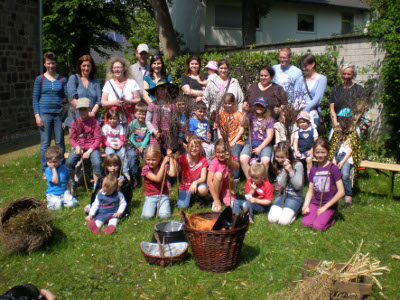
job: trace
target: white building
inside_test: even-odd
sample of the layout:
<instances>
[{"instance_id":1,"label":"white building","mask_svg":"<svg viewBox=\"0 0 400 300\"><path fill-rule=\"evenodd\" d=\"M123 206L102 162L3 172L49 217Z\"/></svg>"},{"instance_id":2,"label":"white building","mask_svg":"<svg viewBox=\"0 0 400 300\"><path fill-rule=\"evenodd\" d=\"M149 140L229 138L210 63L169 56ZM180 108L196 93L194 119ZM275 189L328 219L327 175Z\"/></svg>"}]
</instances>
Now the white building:
<instances>
[{"instance_id":1,"label":"white building","mask_svg":"<svg viewBox=\"0 0 400 300\"><path fill-rule=\"evenodd\" d=\"M318 38L349 33L366 24L369 18L368 9L370 5L360 0L307 0L295 1L287 0L285 1L274 1L272 8L268 15L258 19L258 27L256 33L256 44L262 44L298 40ZM242 21L241 0L173 0L170 12L174 29L181 33L188 49L192 52L203 51L208 48L215 48L225 46L242 46Z\"/></svg>"}]
</instances>

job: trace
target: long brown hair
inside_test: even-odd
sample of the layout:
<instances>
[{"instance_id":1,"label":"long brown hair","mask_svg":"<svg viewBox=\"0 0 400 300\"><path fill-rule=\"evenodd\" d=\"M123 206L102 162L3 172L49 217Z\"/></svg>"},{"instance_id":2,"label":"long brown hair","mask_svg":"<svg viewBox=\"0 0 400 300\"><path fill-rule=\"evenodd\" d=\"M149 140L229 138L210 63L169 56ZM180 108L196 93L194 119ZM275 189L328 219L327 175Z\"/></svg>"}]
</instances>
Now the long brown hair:
<instances>
[{"instance_id":1,"label":"long brown hair","mask_svg":"<svg viewBox=\"0 0 400 300\"><path fill-rule=\"evenodd\" d=\"M93 80L96 73L96 67L95 63L93 59L90 55L84 55L80 57L77 62L76 65L75 73L80 76L81 76L82 71L81 70L81 66L85 61L89 61L91 65L91 71L89 75L89 78Z\"/></svg>"},{"instance_id":2,"label":"long brown hair","mask_svg":"<svg viewBox=\"0 0 400 300\"><path fill-rule=\"evenodd\" d=\"M186 61L185 73L186 75L190 75L190 62L194 60L198 62L199 66L198 74L200 78L201 78L203 74L201 72L201 61L200 57L199 57L195 55L191 55Z\"/></svg>"},{"instance_id":3,"label":"long brown hair","mask_svg":"<svg viewBox=\"0 0 400 300\"><path fill-rule=\"evenodd\" d=\"M273 151L274 155L274 157L276 153L281 152L285 153L287 158L288 158L292 165L293 166L299 161L294 158L293 152L288 142L279 142L278 144L273 147ZM272 165L272 170L274 174L279 174L280 172L283 167L278 163L276 159L274 159Z\"/></svg>"},{"instance_id":4,"label":"long brown hair","mask_svg":"<svg viewBox=\"0 0 400 300\"><path fill-rule=\"evenodd\" d=\"M111 166L116 165L120 168L118 169L121 170L122 164L121 160L117 154L113 153L114 154L107 155L104 161L104 171L107 176L108 174L108 167Z\"/></svg>"}]
</instances>

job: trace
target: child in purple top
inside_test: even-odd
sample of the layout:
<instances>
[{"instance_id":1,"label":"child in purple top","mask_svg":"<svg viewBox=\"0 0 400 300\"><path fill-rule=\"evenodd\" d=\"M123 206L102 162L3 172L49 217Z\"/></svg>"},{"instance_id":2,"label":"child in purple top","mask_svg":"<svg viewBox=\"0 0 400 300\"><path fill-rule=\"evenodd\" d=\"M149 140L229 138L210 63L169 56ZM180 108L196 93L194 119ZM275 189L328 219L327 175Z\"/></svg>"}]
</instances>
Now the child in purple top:
<instances>
[{"instance_id":1,"label":"child in purple top","mask_svg":"<svg viewBox=\"0 0 400 300\"><path fill-rule=\"evenodd\" d=\"M324 231L330 227L335 223L334 215L337 210L337 202L345 195L343 183L341 179L341 173L337 166L328 160L329 148L329 144L325 139L319 138L314 144L313 149L315 157L318 160L317 165L312 167L309 176L309 188L306 195L305 202L302 209L303 216L302 225L305 227L310 227L316 230Z\"/></svg>"},{"instance_id":2,"label":"child in purple top","mask_svg":"<svg viewBox=\"0 0 400 300\"><path fill-rule=\"evenodd\" d=\"M246 112L243 118L243 127L248 126L251 133L249 140L247 140L240 155L240 161L242 169L247 179L249 179L249 163L253 154L265 165L267 174L268 174L268 170L273 147L270 145L274 135L273 121L270 117L269 109L267 108L268 102L265 97L258 97L254 103L251 114Z\"/></svg>"}]
</instances>

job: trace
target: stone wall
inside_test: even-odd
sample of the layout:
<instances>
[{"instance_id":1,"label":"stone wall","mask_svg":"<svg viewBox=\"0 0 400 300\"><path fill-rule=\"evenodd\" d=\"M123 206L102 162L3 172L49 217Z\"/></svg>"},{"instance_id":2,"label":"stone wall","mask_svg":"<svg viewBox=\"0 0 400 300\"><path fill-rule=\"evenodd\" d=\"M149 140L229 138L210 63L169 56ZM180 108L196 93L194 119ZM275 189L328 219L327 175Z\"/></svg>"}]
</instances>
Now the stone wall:
<instances>
[{"instance_id":1,"label":"stone wall","mask_svg":"<svg viewBox=\"0 0 400 300\"><path fill-rule=\"evenodd\" d=\"M39 1L31 0L0 0L0 141L15 134L25 132L35 128L35 124L32 106L32 95L34 79L40 74L39 37Z\"/></svg>"},{"instance_id":2,"label":"stone wall","mask_svg":"<svg viewBox=\"0 0 400 300\"><path fill-rule=\"evenodd\" d=\"M370 42L369 38L365 36L355 35L343 35L324 38L306 40L275 43L276 44L259 45L255 46L251 51L263 51L267 52L276 51L283 47L290 47L293 53L300 54L304 54L310 51L315 54L325 53L330 45L334 46L339 52L339 56L337 60L338 65L350 63L355 64L358 74L354 81L362 85L370 76L377 78L378 74L372 71L372 67L380 66L386 54L385 50L380 47L378 43L374 45ZM385 132L385 123L381 115L383 107L378 99L374 99L375 103L371 109L373 123L370 132L373 136ZM370 69L367 73L363 73L364 68ZM377 96L379 97L379 92Z\"/></svg>"}]
</instances>

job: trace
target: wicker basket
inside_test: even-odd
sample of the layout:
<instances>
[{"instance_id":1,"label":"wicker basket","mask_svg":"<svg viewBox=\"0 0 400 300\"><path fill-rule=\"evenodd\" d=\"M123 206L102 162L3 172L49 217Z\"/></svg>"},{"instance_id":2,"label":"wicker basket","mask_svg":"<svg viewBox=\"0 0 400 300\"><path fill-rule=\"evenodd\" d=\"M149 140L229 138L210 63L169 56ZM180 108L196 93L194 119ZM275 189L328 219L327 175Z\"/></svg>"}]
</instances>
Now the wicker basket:
<instances>
[{"instance_id":1,"label":"wicker basket","mask_svg":"<svg viewBox=\"0 0 400 300\"><path fill-rule=\"evenodd\" d=\"M194 257L196 265L202 270L212 272L226 272L235 269L237 266L239 261L239 257L248 225L239 228L223 231L207 231L194 229L188 226L187 221L184 216L181 216L185 232L190 242L193 257ZM207 219L217 219L220 213L212 212L206 212L204 213L193 214L189 216L198 216Z\"/></svg>"},{"instance_id":2,"label":"wicker basket","mask_svg":"<svg viewBox=\"0 0 400 300\"><path fill-rule=\"evenodd\" d=\"M34 198L28 197L24 197L13 201L4 209L1 215L1 234L3 238L4 242L11 250L19 252L29 252L34 251L40 248L50 237L52 232L51 225L47 226L42 232L38 232L34 234L21 234L9 232L5 230L4 226L7 221L14 216L18 214L19 211L27 209L34 207L41 207L47 210L46 205L40 201Z\"/></svg>"},{"instance_id":3,"label":"wicker basket","mask_svg":"<svg viewBox=\"0 0 400 300\"><path fill-rule=\"evenodd\" d=\"M189 245L188 243L184 242L180 243L166 244L165 247L169 247L167 246L170 245L185 244L181 253L177 255L173 256L164 256L164 257L152 255L146 252L144 248L145 248L145 244L143 244L147 242L141 242L139 245L142 254L148 263L151 264L160 265L158 266L164 267L183 261L186 257ZM146 243L149 244L151 243Z\"/></svg>"}]
</instances>

